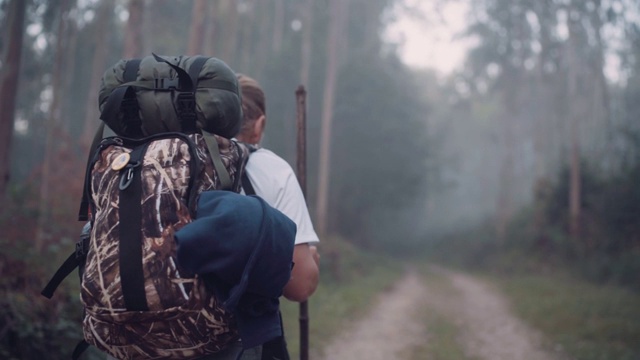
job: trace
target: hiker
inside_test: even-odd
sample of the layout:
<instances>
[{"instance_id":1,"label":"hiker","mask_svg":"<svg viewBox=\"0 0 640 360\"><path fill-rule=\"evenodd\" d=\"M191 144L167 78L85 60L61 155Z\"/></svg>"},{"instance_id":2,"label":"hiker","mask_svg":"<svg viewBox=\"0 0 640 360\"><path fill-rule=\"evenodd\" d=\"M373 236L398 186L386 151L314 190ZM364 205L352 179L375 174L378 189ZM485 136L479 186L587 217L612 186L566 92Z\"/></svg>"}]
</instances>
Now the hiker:
<instances>
[{"instance_id":1,"label":"hiker","mask_svg":"<svg viewBox=\"0 0 640 360\"><path fill-rule=\"evenodd\" d=\"M313 294L317 287L319 279L319 256L316 246L310 244L320 241L314 230L302 191L291 166L283 159L271 151L259 146L266 126L266 101L264 91L256 80L243 74L238 74L238 81L241 89L244 120L240 132L235 136L239 141L252 145L257 149L250 154L246 169L246 173L255 193L262 198L270 205L281 211L295 222L297 227L293 257L294 266L292 270L291 278L284 289L284 297L292 301L301 302L305 301Z\"/></svg>"},{"instance_id":2,"label":"hiker","mask_svg":"<svg viewBox=\"0 0 640 360\"><path fill-rule=\"evenodd\" d=\"M242 120L240 90L236 74L221 60L200 56L160 56L153 54L142 59L121 60L105 72L99 97L102 122L94 140L88 159L84 190L78 219L88 222L75 249L41 292L49 299L61 281L77 267L80 271L81 282L80 295L83 308L83 340L74 349L72 358L77 359L88 346L93 345L107 354L108 359L145 359L258 360L267 359L260 345L283 336L278 300L291 278L297 226L292 219L257 196L241 196L241 178L250 148L231 137L239 131Z\"/></svg>"}]
</instances>

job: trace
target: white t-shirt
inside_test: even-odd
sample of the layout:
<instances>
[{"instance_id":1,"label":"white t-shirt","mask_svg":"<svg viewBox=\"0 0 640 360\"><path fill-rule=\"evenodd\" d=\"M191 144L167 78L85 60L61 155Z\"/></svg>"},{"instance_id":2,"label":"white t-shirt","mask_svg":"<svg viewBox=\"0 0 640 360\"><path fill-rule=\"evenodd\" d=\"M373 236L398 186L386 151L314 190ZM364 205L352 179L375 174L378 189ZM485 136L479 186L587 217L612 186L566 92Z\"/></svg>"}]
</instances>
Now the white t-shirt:
<instances>
[{"instance_id":1,"label":"white t-shirt","mask_svg":"<svg viewBox=\"0 0 640 360\"><path fill-rule=\"evenodd\" d=\"M283 159L269 150L261 148L251 154L246 166L247 175L257 195L264 199L267 203L280 211L290 218L297 226L295 244L318 242L319 238L314 230L303 194L294 172L290 165Z\"/></svg>"}]
</instances>

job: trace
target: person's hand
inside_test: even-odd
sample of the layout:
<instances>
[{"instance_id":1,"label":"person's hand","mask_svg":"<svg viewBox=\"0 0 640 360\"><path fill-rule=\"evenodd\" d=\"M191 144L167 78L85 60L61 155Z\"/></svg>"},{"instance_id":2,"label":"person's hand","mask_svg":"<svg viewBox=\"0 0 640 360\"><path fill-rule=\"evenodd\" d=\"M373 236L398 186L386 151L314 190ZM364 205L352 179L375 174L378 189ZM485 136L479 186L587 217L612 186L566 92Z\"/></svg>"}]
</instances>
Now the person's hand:
<instances>
[{"instance_id":1,"label":"person's hand","mask_svg":"<svg viewBox=\"0 0 640 360\"><path fill-rule=\"evenodd\" d=\"M309 249L313 258L313 259L317 266L319 266L320 256L316 246L311 246L313 245L309 246Z\"/></svg>"}]
</instances>

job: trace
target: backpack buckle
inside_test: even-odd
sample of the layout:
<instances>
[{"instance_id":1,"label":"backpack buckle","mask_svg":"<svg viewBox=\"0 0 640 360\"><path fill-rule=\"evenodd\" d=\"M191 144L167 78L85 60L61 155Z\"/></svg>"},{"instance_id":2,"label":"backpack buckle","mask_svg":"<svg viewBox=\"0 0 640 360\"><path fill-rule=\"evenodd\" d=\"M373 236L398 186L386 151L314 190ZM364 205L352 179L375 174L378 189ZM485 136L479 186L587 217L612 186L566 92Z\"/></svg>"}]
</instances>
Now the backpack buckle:
<instances>
[{"instance_id":1,"label":"backpack buckle","mask_svg":"<svg viewBox=\"0 0 640 360\"><path fill-rule=\"evenodd\" d=\"M189 112L195 113L195 94L192 92L180 92L177 97L178 112L183 113L191 113Z\"/></svg>"},{"instance_id":2,"label":"backpack buckle","mask_svg":"<svg viewBox=\"0 0 640 360\"><path fill-rule=\"evenodd\" d=\"M173 89L171 88L178 89L179 87L179 78L156 78L155 80L154 78L155 85L155 89L159 89L168 90Z\"/></svg>"},{"instance_id":3,"label":"backpack buckle","mask_svg":"<svg viewBox=\"0 0 640 360\"><path fill-rule=\"evenodd\" d=\"M82 237L81 238L75 245L75 255L76 259L84 259L86 256L89 249L89 243L90 237L91 236L87 235Z\"/></svg>"},{"instance_id":4,"label":"backpack buckle","mask_svg":"<svg viewBox=\"0 0 640 360\"><path fill-rule=\"evenodd\" d=\"M195 93L191 92L180 92L177 97L177 114L179 118L181 123L182 131L188 133L195 132L196 128L196 120L197 118L195 109L196 109Z\"/></svg>"}]
</instances>

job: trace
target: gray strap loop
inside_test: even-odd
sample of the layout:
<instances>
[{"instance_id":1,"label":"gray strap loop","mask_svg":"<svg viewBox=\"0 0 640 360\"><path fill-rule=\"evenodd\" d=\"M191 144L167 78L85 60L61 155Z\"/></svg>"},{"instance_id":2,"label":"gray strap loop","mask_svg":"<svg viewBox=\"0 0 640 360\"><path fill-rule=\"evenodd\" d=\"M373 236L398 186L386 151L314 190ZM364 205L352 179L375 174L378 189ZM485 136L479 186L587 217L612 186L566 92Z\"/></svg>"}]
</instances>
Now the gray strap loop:
<instances>
[{"instance_id":1,"label":"gray strap loop","mask_svg":"<svg viewBox=\"0 0 640 360\"><path fill-rule=\"evenodd\" d=\"M221 190L232 190L233 183L232 183L230 175L227 169L224 165L222 161L217 140L214 135L203 130L202 129L202 134L205 141L211 157L213 164L221 184Z\"/></svg>"}]
</instances>

